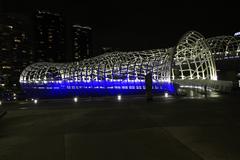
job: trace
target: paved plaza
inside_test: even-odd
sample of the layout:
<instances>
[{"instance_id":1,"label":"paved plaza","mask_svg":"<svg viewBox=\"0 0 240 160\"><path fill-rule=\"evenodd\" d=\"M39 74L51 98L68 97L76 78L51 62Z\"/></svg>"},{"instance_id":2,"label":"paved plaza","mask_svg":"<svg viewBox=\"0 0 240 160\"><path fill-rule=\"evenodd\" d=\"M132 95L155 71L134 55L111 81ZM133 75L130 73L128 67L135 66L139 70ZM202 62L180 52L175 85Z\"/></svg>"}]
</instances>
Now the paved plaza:
<instances>
[{"instance_id":1,"label":"paved plaza","mask_svg":"<svg viewBox=\"0 0 240 160\"><path fill-rule=\"evenodd\" d=\"M7 114L0 119L0 160L80 160L148 160L226 160L240 160L240 117L239 96L225 96L199 97L195 98L191 97L168 97L160 96L154 97L153 101L147 102L145 97L127 96L118 101L116 97L79 98L77 103L74 103L72 99L52 100L39 100L37 105L31 102L21 102L14 104L5 104L2 106L8 110Z\"/></svg>"}]
</instances>

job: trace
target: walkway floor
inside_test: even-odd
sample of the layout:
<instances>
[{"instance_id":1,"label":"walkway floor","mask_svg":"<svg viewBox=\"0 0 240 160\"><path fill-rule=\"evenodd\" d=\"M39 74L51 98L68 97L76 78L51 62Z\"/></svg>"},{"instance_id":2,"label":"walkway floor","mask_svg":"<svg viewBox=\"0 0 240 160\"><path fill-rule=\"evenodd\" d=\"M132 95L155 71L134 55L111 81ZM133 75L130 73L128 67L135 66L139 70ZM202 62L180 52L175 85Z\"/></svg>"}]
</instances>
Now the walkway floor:
<instances>
[{"instance_id":1,"label":"walkway floor","mask_svg":"<svg viewBox=\"0 0 240 160\"><path fill-rule=\"evenodd\" d=\"M223 160L228 159L235 160L240 160L240 109L239 105L240 99L236 97L201 98L195 99L173 98L155 97L153 102L148 102L142 97L122 97L121 103L111 96L107 98L79 99L79 103L75 103L71 100L40 101L35 105L31 103L24 103L12 105L6 105L8 112L5 116L0 119L0 160L80 160L144 160L157 160L161 159L168 160Z\"/></svg>"}]
</instances>

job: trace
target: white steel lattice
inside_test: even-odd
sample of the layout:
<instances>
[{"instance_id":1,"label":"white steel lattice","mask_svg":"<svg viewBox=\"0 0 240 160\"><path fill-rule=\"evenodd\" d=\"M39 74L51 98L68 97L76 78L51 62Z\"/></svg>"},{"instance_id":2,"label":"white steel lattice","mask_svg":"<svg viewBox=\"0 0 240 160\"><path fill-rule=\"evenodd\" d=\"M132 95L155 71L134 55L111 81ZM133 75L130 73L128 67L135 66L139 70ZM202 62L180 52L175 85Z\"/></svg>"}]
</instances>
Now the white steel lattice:
<instances>
[{"instance_id":1,"label":"white steel lattice","mask_svg":"<svg viewBox=\"0 0 240 160\"><path fill-rule=\"evenodd\" d=\"M203 80L207 79L212 80L217 80L215 63L210 50L209 45L201 34L194 31L192 31L187 33L181 38L176 47L167 49L158 49L142 51L128 52L114 52L108 53L95 57L77 62L69 63L51 63L45 62L33 64L27 67L22 73L20 77L20 83L26 88L31 90L32 88L37 89L55 88L53 87L72 89L85 84L85 88L94 88L98 87L109 88L111 87L103 87L107 83L111 82L110 86L115 85L113 82L119 82L128 83L127 88L131 87L139 82L144 82L147 73L151 73L152 77L155 82L168 82L179 79L184 80ZM140 86L143 90L144 88L143 84L132 87L136 89ZM215 39L214 44L210 44L213 50L216 44ZM207 39L209 43L214 40ZM94 86L90 84L94 82ZM116 87L120 87L119 83ZM65 88L63 87L65 83Z\"/></svg>"},{"instance_id":2,"label":"white steel lattice","mask_svg":"<svg viewBox=\"0 0 240 160\"><path fill-rule=\"evenodd\" d=\"M170 81L170 74L171 60L169 55L166 49L158 49L154 50L151 50L135 52L116 52L108 53L89 59L78 62L62 64L60 63L38 63L28 66L22 73L20 79L20 83L45 83L57 81L68 81L72 82L77 81L77 82L84 81L99 81L103 80L108 81L121 80L119 81L128 80L144 80L147 73L151 72L153 76L153 79L161 81Z\"/></svg>"},{"instance_id":3,"label":"white steel lattice","mask_svg":"<svg viewBox=\"0 0 240 160\"><path fill-rule=\"evenodd\" d=\"M220 36L216 37L212 37L207 39L207 41L210 47L211 51L213 55L216 60L221 60L231 58L239 58L240 54L240 39L232 36Z\"/></svg>"},{"instance_id":4,"label":"white steel lattice","mask_svg":"<svg viewBox=\"0 0 240 160\"><path fill-rule=\"evenodd\" d=\"M174 56L174 68L172 71L172 79L205 79L216 80L217 78L216 73L216 69L214 61L212 57L211 52L207 43L204 37L199 33L194 31L189 31L191 32L188 32L181 38L176 47L176 53Z\"/></svg>"}]
</instances>

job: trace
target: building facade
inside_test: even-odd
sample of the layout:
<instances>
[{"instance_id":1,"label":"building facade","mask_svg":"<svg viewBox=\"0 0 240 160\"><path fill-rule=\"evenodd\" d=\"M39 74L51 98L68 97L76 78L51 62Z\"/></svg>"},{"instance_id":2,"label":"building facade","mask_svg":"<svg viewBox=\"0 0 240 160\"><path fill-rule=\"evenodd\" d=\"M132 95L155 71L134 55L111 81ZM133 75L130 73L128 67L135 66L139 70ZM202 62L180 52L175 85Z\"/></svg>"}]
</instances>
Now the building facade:
<instances>
[{"instance_id":1,"label":"building facade","mask_svg":"<svg viewBox=\"0 0 240 160\"><path fill-rule=\"evenodd\" d=\"M16 90L19 86L19 81L18 77L26 66L33 63L33 54L30 45L29 35L26 30L24 22L20 19L19 18L12 15L3 15L2 17L1 15L0 26L0 80L0 85L6 90Z\"/></svg>"},{"instance_id":2,"label":"building facade","mask_svg":"<svg viewBox=\"0 0 240 160\"><path fill-rule=\"evenodd\" d=\"M64 62L65 58L66 47L65 44L65 26L63 18L60 14L48 12L49 11L38 11L35 15L34 27L35 49L35 60L39 62L45 62L43 61L50 62Z\"/></svg>"},{"instance_id":3,"label":"building facade","mask_svg":"<svg viewBox=\"0 0 240 160\"><path fill-rule=\"evenodd\" d=\"M77 25L73 25L72 27L73 33L73 59L74 61L78 61L92 57L93 48L92 45L92 29L90 27Z\"/></svg>"}]
</instances>

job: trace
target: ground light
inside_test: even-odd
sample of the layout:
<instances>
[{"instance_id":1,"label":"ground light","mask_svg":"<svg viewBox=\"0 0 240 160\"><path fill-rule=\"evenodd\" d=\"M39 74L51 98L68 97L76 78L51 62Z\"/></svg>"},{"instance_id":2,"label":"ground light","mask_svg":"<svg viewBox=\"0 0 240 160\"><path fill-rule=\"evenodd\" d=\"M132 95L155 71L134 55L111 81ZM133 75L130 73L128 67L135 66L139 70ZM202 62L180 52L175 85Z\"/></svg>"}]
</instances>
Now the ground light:
<instances>
[{"instance_id":1,"label":"ground light","mask_svg":"<svg viewBox=\"0 0 240 160\"><path fill-rule=\"evenodd\" d=\"M74 97L73 100L75 103L78 102L78 98L76 97Z\"/></svg>"},{"instance_id":2,"label":"ground light","mask_svg":"<svg viewBox=\"0 0 240 160\"><path fill-rule=\"evenodd\" d=\"M38 100L36 99L33 100L35 105L36 104L38 103Z\"/></svg>"},{"instance_id":3,"label":"ground light","mask_svg":"<svg viewBox=\"0 0 240 160\"><path fill-rule=\"evenodd\" d=\"M122 97L121 95L117 95L117 100L120 101L121 101Z\"/></svg>"},{"instance_id":4,"label":"ground light","mask_svg":"<svg viewBox=\"0 0 240 160\"><path fill-rule=\"evenodd\" d=\"M13 93L13 99L16 100L17 98L16 97L16 93Z\"/></svg>"},{"instance_id":5,"label":"ground light","mask_svg":"<svg viewBox=\"0 0 240 160\"><path fill-rule=\"evenodd\" d=\"M167 91L166 93L165 91L164 96L166 98L169 96Z\"/></svg>"}]
</instances>

